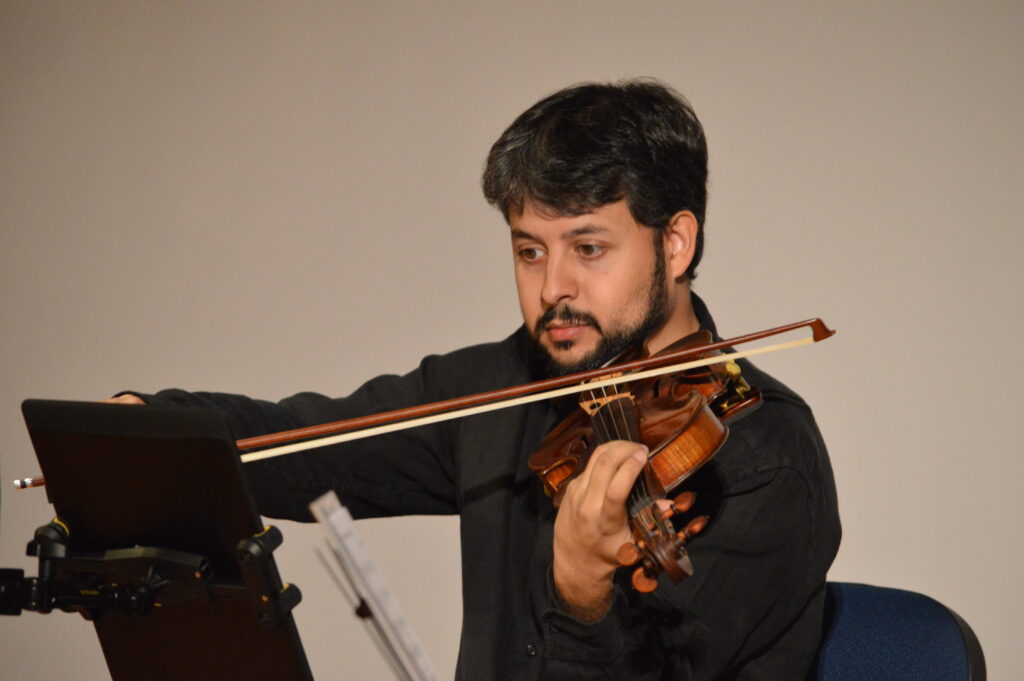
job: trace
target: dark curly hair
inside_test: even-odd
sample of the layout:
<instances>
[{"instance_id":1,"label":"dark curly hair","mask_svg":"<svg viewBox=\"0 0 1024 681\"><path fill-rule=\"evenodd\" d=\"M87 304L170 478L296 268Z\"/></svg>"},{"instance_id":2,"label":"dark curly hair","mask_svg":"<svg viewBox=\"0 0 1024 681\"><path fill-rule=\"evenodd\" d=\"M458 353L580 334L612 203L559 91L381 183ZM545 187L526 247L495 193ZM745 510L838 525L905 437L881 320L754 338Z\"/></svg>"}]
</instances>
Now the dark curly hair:
<instances>
[{"instance_id":1,"label":"dark curly hair","mask_svg":"<svg viewBox=\"0 0 1024 681\"><path fill-rule=\"evenodd\" d=\"M481 182L487 202L501 210L505 218L522 211L526 202L534 202L561 215L578 215L624 198L635 220L648 227L663 229L677 212L688 209L695 214L699 226L694 257L684 276L693 280L703 249L703 229L707 197L707 147L703 129L691 106L679 93L657 81L642 79L609 84L587 83L572 86L544 98L522 113L504 132L490 150Z\"/></svg>"}]
</instances>

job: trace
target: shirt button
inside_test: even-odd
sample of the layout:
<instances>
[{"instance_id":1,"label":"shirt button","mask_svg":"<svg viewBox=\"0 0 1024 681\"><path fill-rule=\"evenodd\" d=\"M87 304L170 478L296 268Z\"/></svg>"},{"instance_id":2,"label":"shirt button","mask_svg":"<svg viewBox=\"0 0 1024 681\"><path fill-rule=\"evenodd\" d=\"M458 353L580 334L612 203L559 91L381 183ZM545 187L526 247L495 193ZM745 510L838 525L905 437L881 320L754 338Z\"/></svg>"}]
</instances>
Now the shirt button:
<instances>
[{"instance_id":1,"label":"shirt button","mask_svg":"<svg viewBox=\"0 0 1024 681\"><path fill-rule=\"evenodd\" d=\"M526 645L525 650L526 654L531 657L535 656L537 653L537 648L535 644L531 642Z\"/></svg>"}]
</instances>

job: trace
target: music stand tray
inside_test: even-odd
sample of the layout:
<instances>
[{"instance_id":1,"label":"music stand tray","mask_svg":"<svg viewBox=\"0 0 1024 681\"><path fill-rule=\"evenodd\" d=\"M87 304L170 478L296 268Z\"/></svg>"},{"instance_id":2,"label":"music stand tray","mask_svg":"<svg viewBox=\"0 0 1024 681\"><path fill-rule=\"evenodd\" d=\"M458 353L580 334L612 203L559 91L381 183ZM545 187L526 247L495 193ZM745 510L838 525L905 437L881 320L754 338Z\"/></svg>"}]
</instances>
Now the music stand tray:
<instances>
[{"instance_id":1,"label":"music stand tray","mask_svg":"<svg viewBox=\"0 0 1024 681\"><path fill-rule=\"evenodd\" d=\"M61 521L68 526L67 554L85 565L92 556L108 567L112 556L118 566L114 573L131 576L133 566L146 565L147 556L156 555L162 584L157 584L153 607L145 614L129 614L116 608L83 611L94 623L113 681L151 681L155 679L223 680L246 678L304 681L313 679L290 610L299 597L291 590L293 602L274 616L258 612L259 601L285 591L272 558L273 545L239 544L276 529L263 527L245 481L232 435L222 414L204 410L27 399L22 409L46 482L47 495ZM172 565L189 565L187 558L206 557L203 569L181 576ZM259 558L257 571L239 554L245 545ZM254 586L260 580L268 590L262 596Z\"/></svg>"}]
</instances>

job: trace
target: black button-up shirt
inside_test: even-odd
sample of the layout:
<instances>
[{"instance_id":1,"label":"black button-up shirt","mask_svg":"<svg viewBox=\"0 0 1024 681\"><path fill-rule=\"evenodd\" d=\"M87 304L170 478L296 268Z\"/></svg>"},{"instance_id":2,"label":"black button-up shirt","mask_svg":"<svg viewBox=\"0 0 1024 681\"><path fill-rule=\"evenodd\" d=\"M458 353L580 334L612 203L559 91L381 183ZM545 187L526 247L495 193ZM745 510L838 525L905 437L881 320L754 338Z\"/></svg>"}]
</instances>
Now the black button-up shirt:
<instances>
[{"instance_id":1,"label":"black button-up shirt","mask_svg":"<svg viewBox=\"0 0 1024 681\"><path fill-rule=\"evenodd\" d=\"M711 515L707 528L687 545L696 573L677 585L663 576L655 592L640 595L629 586L628 570L621 570L610 610L599 622L583 623L559 609L550 576L555 510L526 463L543 437L566 414L563 405L537 403L336 446L330 451L309 452L248 464L245 469L263 515L310 521L307 503L333 488L356 518L412 514L461 514L463 618L457 679L803 679L821 635L825 575L838 548L840 532L834 483L827 453L809 408L795 393L748 362L740 362L745 379L764 393L763 407L733 425L728 440L713 460L682 486L698 493L693 515ZM519 384L536 378L524 328L504 341L425 358L418 369L404 376L382 376L368 382L348 397L336 399L304 392L274 404L235 395L170 390L144 397L149 403L212 407L226 414L238 438L368 414ZM703 326L714 332L714 324L702 302L694 295L694 307Z\"/></svg>"}]
</instances>

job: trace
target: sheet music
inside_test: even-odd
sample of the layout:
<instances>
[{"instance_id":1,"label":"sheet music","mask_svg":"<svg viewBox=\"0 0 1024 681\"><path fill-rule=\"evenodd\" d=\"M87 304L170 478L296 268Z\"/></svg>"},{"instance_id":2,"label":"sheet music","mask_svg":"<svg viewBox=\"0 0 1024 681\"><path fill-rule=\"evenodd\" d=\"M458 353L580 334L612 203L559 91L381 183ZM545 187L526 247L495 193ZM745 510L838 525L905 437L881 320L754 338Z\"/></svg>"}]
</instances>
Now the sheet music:
<instances>
[{"instance_id":1,"label":"sheet music","mask_svg":"<svg viewBox=\"0 0 1024 681\"><path fill-rule=\"evenodd\" d=\"M392 665L399 679L414 681L438 681L431 662L386 584L354 527L354 522L346 507L342 505L333 490L313 501L309 506L313 515L326 532L330 546L344 577L355 594L354 599L346 592L358 614L367 625L372 636L378 636L382 652Z\"/></svg>"}]
</instances>

